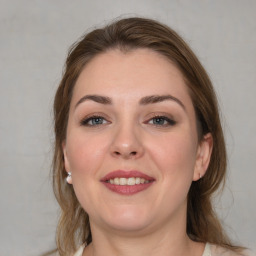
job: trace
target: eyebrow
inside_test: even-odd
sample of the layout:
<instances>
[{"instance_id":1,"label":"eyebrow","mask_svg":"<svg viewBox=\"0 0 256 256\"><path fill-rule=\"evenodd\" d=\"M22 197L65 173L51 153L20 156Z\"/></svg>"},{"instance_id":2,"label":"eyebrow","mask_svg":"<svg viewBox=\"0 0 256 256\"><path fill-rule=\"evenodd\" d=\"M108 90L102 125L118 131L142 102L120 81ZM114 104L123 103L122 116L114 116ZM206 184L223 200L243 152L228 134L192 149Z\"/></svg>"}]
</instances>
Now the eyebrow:
<instances>
[{"instance_id":1,"label":"eyebrow","mask_svg":"<svg viewBox=\"0 0 256 256\"><path fill-rule=\"evenodd\" d=\"M150 96L146 96L140 99L139 104L141 105L145 105L158 103L169 100L174 101L180 105L185 111L186 109L184 105L181 100L171 95L152 95ZM75 108L80 104L84 102L89 100L105 105L111 105L112 103L112 101L110 97L103 96L99 95L85 95L76 103Z\"/></svg>"},{"instance_id":2,"label":"eyebrow","mask_svg":"<svg viewBox=\"0 0 256 256\"><path fill-rule=\"evenodd\" d=\"M112 102L111 98L103 96L97 95L86 95L83 97L76 103L75 108L80 104L85 101L90 100L101 104L108 105L112 104Z\"/></svg>"},{"instance_id":3,"label":"eyebrow","mask_svg":"<svg viewBox=\"0 0 256 256\"><path fill-rule=\"evenodd\" d=\"M151 96L147 96L142 98L139 103L140 105L144 105L157 103L162 102L168 100L175 101L177 103L185 110L185 107L181 100L180 100L177 98L171 95L153 95Z\"/></svg>"}]
</instances>

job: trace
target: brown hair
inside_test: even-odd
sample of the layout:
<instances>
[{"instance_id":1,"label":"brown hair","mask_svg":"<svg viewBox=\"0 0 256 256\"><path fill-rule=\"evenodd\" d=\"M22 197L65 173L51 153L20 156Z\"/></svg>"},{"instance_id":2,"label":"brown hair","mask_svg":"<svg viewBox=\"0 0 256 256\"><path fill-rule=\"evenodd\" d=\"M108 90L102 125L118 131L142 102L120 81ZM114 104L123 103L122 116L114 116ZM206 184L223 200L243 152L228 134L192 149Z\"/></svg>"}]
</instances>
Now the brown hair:
<instances>
[{"instance_id":1,"label":"brown hair","mask_svg":"<svg viewBox=\"0 0 256 256\"><path fill-rule=\"evenodd\" d=\"M191 239L195 241L208 242L234 249L224 232L218 219L213 209L211 200L213 194L220 186L224 182L226 170L226 152L224 138L219 116L218 107L216 96L210 80L206 72L193 52L177 33L168 27L153 20L142 18L125 18L99 29L94 30L86 35L70 49L66 62L64 74L55 97L54 107L55 127L55 151L53 161L53 184L55 195L61 208L61 214L57 230L57 245L60 255L71 255L77 247L83 243L89 244L92 240L91 235L88 215L82 208L76 197L72 186L67 185L65 180L66 176L63 157L62 144L65 139L68 120L68 114L74 86L79 75L87 63L98 54L103 53L110 49L118 49L125 51L141 48L148 48L164 56L178 67L184 77L190 93L200 126L200 136L210 132L213 138L213 149L210 164L204 177L198 181L192 183L188 196L187 217L187 233Z\"/></svg>"}]
</instances>

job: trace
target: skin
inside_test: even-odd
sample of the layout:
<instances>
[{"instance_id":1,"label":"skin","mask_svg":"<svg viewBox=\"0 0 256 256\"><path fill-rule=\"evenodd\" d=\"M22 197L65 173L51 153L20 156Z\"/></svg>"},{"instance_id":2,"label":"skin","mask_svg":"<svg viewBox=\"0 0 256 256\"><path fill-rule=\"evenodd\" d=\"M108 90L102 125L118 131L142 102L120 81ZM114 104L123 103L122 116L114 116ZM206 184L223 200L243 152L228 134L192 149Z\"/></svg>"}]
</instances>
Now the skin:
<instances>
[{"instance_id":1,"label":"skin","mask_svg":"<svg viewBox=\"0 0 256 256\"><path fill-rule=\"evenodd\" d=\"M148 49L139 49L125 53L116 49L97 56L90 61L81 73L75 85L70 108L66 139L63 143L63 147L66 172L72 172L72 178L70 182L73 186L78 199L90 218L93 242L85 248L83 255L169 255L202 255L204 245L190 240L186 233L186 223L187 195L192 181L197 181L206 171L210 158L212 146L212 138L210 134L205 135L202 140L198 139L195 113L194 108L181 72L164 57ZM154 183L147 189L133 195L121 195L111 191L102 184L101 179L110 172L118 169L125 170L138 170L154 178ZM144 97L153 95L170 95L178 100L170 99L155 103L141 105L140 100ZM112 104L102 104L90 99L80 101L85 95L99 95L111 98ZM101 116L101 119L89 119L92 115ZM170 123L165 117L175 121ZM160 120L155 116L161 116Z\"/></svg>"}]
</instances>

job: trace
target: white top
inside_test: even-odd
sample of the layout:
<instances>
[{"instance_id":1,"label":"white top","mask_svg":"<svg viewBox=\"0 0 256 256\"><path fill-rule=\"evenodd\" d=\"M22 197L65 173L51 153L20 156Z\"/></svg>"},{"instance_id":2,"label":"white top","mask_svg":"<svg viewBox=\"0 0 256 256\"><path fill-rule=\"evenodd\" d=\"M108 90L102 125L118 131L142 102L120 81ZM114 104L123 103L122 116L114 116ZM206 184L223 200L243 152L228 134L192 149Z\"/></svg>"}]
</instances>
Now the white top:
<instances>
[{"instance_id":1,"label":"white top","mask_svg":"<svg viewBox=\"0 0 256 256\"><path fill-rule=\"evenodd\" d=\"M204 251L202 256L213 256L211 255L211 251L210 244L208 243L206 243Z\"/></svg>"},{"instance_id":2,"label":"white top","mask_svg":"<svg viewBox=\"0 0 256 256\"><path fill-rule=\"evenodd\" d=\"M77 251L74 255L75 256L82 256L85 245L82 245Z\"/></svg>"},{"instance_id":3,"label":"white top","mask_svg":"<svg viewBox=\"0 0 256 256\"><path fill-rule=\"evenodd\" d=\"M202 256L251 256L249 255L254 256L253 254L248 254L248 252L244 252L247 254L242 253L244 254L242 255L229 250L215 245L211 245L210 243L206 243L204 251ZM75 256L82 256L85 245L82 245L74 255Z\"/></svg>"}]
</instances>

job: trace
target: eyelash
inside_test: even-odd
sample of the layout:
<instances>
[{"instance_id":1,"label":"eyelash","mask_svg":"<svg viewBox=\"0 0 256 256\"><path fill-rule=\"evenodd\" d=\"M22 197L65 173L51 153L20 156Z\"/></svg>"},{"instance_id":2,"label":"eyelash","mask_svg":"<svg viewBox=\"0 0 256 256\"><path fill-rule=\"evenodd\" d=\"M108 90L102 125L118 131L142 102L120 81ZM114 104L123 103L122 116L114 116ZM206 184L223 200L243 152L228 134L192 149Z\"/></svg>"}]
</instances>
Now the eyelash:
<instances>
[{"instance_id":1,"label":"eyelash","mask_svg":"<svg viewBox=\"0 0 256 256\"><path fill-rule=\"evenodd\" d=\"M101 119L104 123L104 119L105 121L107 120L103 117L99 115L95 115L91 116L82 120L80 123L82 126L86 126L91 127L100 125L104 125L103 123L99 124L89 124L89 122L94 120L97 119Z\"/></svg>"},{"instance_id":2,"label":"eyelash","mask_svg":"<svg viewBox=\"0 0 256 256\"><path fill-rule=\"evenodd\" d=\"M168 123L164 124L155 124L153 123L154 124L150 124L158 127L161 126L165 127L170 126L174 126L176 124L176 120L175 122L174 120L162 115L156 115L154 116L147 121L148 122L152 120L156 120L157 119Z\"/></svg>"},{"instance_id":3,"label":"eyelash","mask_svg":"<svg viewBox=\"0 0 256 256\"><path fill-rule=\"evenodd\" d=\"M80 123L83 126L91 127L95 126L104 125L109 122L105 119L105 118L99 115L95 115L91 116L82 120ZM150 124L158 127L163 126L161 127L174 126L176 124L176 120L175 122L174 120L162 115L156 115L152 117L147 121L144 123L149 123L150 121L158 119L158 120L163 121L168 123L162 124L158 124L154 123ZM97 124L89 124L89 122L94 122L92 121L96 119L100 119L103 123Z\"/></svg>"}]
</instances>

